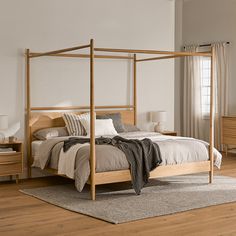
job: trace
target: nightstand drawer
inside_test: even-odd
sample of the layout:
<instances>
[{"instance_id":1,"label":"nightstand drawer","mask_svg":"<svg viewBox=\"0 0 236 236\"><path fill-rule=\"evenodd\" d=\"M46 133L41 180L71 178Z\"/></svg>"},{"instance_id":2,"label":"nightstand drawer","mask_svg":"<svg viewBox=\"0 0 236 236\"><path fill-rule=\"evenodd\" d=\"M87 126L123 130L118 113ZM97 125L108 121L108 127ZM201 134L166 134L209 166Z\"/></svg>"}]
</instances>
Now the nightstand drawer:
<instances>
[{"instance_id":1,"label":"nightstand drawer","mask_svg":"<svg viewBox=\"0 0 236 236\"><path fill-rule=\"evenodd\" d=\"M6 162L22 161L21 160L22 153L21 152L18 152L14 153L10 153L0 154L0 164Z\"/></svg>"},{"instance_id":2,"label":"nightstand drawer","mask_svg":"<svg viewBox=\"0 0 236 236\"><path fill-rule=\"evenodd\" d=\"M22 153L20 152L18 152L14 154L11 153L11 155L7 154L1 154L0 157L0 176L3 175L17 174L22 172Z\"/></svg>"}]
</instances>

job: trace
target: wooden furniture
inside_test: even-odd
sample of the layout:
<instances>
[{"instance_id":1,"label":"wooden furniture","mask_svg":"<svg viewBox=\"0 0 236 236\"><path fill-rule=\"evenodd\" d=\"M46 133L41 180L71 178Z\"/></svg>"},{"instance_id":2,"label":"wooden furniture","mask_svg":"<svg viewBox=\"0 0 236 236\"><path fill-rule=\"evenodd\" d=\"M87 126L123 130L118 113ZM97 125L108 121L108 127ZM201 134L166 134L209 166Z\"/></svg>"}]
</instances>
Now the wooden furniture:
<instances>
[{"instance_id":1,"label":"wooden furniture","mask_svg":"<svg viewBox=\"0 0 236 236\"><path fill-rule=\"evenodd\" d=\"M235 149L233 148L228 148L231 147L236 147L236 116L223 116L221 120L221 131L222 129L221 136L221 142L224 146L225 148L226 156L228 155L228 151L231 149Z\"/></svg>"},{"instance_id":2,"label":"wooden furniture","mask_svg":"<svg viewBox=\"0 0 236 236\"><path fill-rule=\"evenodd\" d=\"M164 132L159 132L164 135L177 136L177 132L175 131L162 131Z\"/></svg>"},{"instance_id":3,"label":"wooden furniture","mask_svg":"<svg viewBox=\"0 0 236 236\"><path fill-rule=\"evenodd\" d=\"M17 152L4 153L0 153L0 176L11 176L11 179L14 174L16 177L16 183L18 183L19 175L20 174L22 173L23 169L23 146L22 142L18 141L16 142L8 142L0 143L0 148L2 147L13 148L14 152L15 151Z\"/></svg>"},{"instance_id":4,"label":"wooden furniture","mask_svg":"<svg viewBox=\"0 0 236 236\"><path fill-rule=\"evenodd\" d=\"M53 126L57 123L61 123L62 112L58 112L57 115L52 114L51 110L75 110L73 111L89 110L90 112L90 178L89 183L91 186L91 196L92 200L95 200L95 189L96 185L100 184L127 181L131 179L130 171L128 170L103 172L101 173L96 173L95 168L96 161L95 152L95 120L94 111L106 109L104 112L110 113L110 108L113 111L117 109L124 114L123 117L127 114L127 121L131 124L136 124L137 118L137 91L136 87L137 67L137 63L155 60L174 58L188 56L204 56L211 57L211 69L210 112L210 130L209 161L190 163L171 166L160 166L151 172L151 178L155 178L159 177L194 173L206 171L209 172L209 182L213 182L213 169L214 123L214 101L213 97L214 87L214 82L213 78L214 66L213 62L215 59L214 51L206 52L176 52L151 50L129 49L98 48L94 46L94 41L92 38L89 44L81 46L46 52L42 53L34 53L27 49L25 54L26 58L26 128L28 167L28 176L31 177L31 167L32 161L31 152L32 132L40 127L40 128ZM90 106L60 107L31 107L30 74L30 63L33 58L41 57L48 56L88 58L90 59ZM95 107L94 94L95 89L94 84L94 58L106 58L123 60L125 59L133 61L133 93L132 105L107 106ZM90 49L88 54L69 54L68 52L84 48ZM142 58L138 59L136 54L142 54L165 55L160 57ZM97 55L95 52L108 52L119 53L119 55ZM47 118L45 122L45 111L49 111ZM126 57L120 55L122 53L128 53Z\"/></svg>"}]
</instances>

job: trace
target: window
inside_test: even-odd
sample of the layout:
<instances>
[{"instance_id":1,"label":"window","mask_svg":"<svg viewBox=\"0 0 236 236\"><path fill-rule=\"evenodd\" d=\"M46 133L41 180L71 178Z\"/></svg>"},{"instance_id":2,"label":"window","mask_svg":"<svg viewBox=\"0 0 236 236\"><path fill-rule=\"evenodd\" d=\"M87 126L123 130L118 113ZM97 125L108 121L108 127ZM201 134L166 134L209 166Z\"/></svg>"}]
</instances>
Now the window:
<instances>
[{"instance_id":1,"label":"window","mask_svg":"<svg viewBox=\"0 0 236 236\"><path fill-rule=\"evenodd\" d=\"M203 117L209 117L210 113L210 89L211 71L211 59L208 57L204 57L201 61L201 100L201 108Z\"/></svg>"}]
</instances>

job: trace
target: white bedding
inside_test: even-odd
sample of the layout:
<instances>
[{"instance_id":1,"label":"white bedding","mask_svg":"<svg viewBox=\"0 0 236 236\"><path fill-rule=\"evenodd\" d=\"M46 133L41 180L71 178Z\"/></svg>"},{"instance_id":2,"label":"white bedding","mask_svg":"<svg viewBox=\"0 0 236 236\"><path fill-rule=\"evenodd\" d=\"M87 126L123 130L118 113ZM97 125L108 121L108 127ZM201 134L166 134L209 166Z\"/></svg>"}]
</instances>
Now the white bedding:
<instances>
[{"instance_id":1,"label":"white bedding","mask_svg":"<svg viewBox=\"0 0 236 236\"><path fill-rule=\"evenodd\" d=\"M119 134L123 137L129 139L139 139L148 138L155 142L159 145L161 154L163 160L161 165L172 165L193 162L201 161L205 161L209 160L208 149L209 144L201 140L190 138L175 136L169 136L163 135L153 132L136 131L138 132L131 132ZM75 159L76 155L79 149L84 146L80 144L74 146L65 153L61 149L59 157L58 165L58 169L60 174L64 174L71 178L75 178ZM82 161L82 165L78 168L78 172L81 180L83 175L87 177L84 180L82 185L87 181L86 179L89 175L89 159L88 159ZM221 164L222 156L215 148L214 150L214 157L215 161L214 163L219 169ZM37 150L43 141L34 141L32 144L32 148L34 148L35 157L37 158ZM37 162L39 161L35 159L33 166L40 166ZM125 167L128 168L128 163L125 158ZM97 160L97 165L99 165L99 160ZM84 171L87 174L83 174ZM85 164L86 168L84 166Z\"/></svg>"},{"instance_id":2,"label":"white bedding","mask_svg":"<svg viewBox=\"0 0 236 236\"><path fill-rule=\"evenodd\" d=\"M63 151L63 149L61 149L59 158L58 167L58 174L65 175L70 178L73 179L74 179L74 175L75 163L76 154L74 153L77 153L79 149L85 146L88 146L89 144L90 143L87 143L83 144L77 144L73 146L66 152Z\"/></svg>"},{"instance_id":3,"label":"white bedding","mask_svg":"<svg viewBox=\"0 0 236 236\"><path fill-rule=\"evenodd\" d=\"M32 149L32 154L33 158L35 156L37 156L39 150L39 146L44 142L41 140L35 140L37 141L33 141L31 145Z\"/></svg>"},{"instance_id":4,"label":"white bedding","mask_svg":"<svg viewBox=\"0 0 236 236\"><path fill-rule=\"evenodd\" d=\"M162 157L162 165L169 165L180 164L190 162L202 161L206 161L209 159L208 148L209 144L205 141L187 137L163 135L159 133L154 132L140 131L135 132L131 132L119 134L123 137L129 139L139 139L148 138L159 145ZM216 167L220 168L222 160L222 155L218 150L214 148L214 163ZM181 145L184 143L180 141L185 141L185 145ZM189 144L186 146L186 142Z\"/></svg>"},{"instance_id":5,"label":"white bedding","mask_svg":"<svg viewBox=\"0 0 236 236\"><path fill-rule=\"evenodd\" d=\"M32 156L34 160L34 162L33 166L39 166L39 149L40 145L45 141L40 140L36 140L32 142L31 145Z\"/></svg>"}]
</instances>

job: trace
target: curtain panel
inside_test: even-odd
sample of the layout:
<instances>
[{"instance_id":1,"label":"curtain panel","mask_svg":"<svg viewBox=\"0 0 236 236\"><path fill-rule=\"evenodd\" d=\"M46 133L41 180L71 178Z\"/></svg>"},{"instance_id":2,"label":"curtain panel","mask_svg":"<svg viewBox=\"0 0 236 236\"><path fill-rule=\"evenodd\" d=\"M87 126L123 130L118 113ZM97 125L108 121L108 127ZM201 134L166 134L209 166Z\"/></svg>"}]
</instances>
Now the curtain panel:
<instances>
[{"instance_id":1,"label":"curtain panel","mask_svg":"<svg viewBox=\"0 0 236 236\"><path fill-rule=\"evenodd\" d=\"M203 124L201 108L201 67L200 69L201 57L185 57L184 64L184 70L183 93L183 135L188 137L192 137L202 139L203 137ZM198 51L198 46L186 46L184 51L194 52Z\"/></svg>"},{"instance_id":2,"label":"curtain panel","mask_svg":"<svg viewBox=\"0 0 236 236\"><path fill-rule=\"evenodd\" d=\"M192 137L209 141L209 136L205 134L207 133L209 134L209 119L206 119L205 115L202 110L202 93L201 64L204 57L185 57L184 62L183 94L183 115L182 132L184 136ZM211 46L215 54L214 69L215 67L214 80L214 85L215 117L214 115L215 123L215 130L214 141L216 149L222 149L221 140L221 117L227 115L228 115L228 92L229 70L229 59L228 44L224 42L222 43L213 43ZM185 46L185 51L195 52L202 51L198 45Z\"/></svg>"},{"instance_id":3,"label":"curtain panel","mask_svg":"<svg viewBox=\"0 0 236 236\"><path fill-rule=\"evenodd\" d=\"M227 116L228 114L228 94L229 72L229 47L227 43L223 42L224 43L213 43L212 46L212 50L214 51L215 55L215 64L214 69L215 67L215 74L214 72L215 78L214 77L215 84L215 140L214 138L216 148L222 150L221 137L221 117L223 116Z\"/></svg>"}]
</instances>

